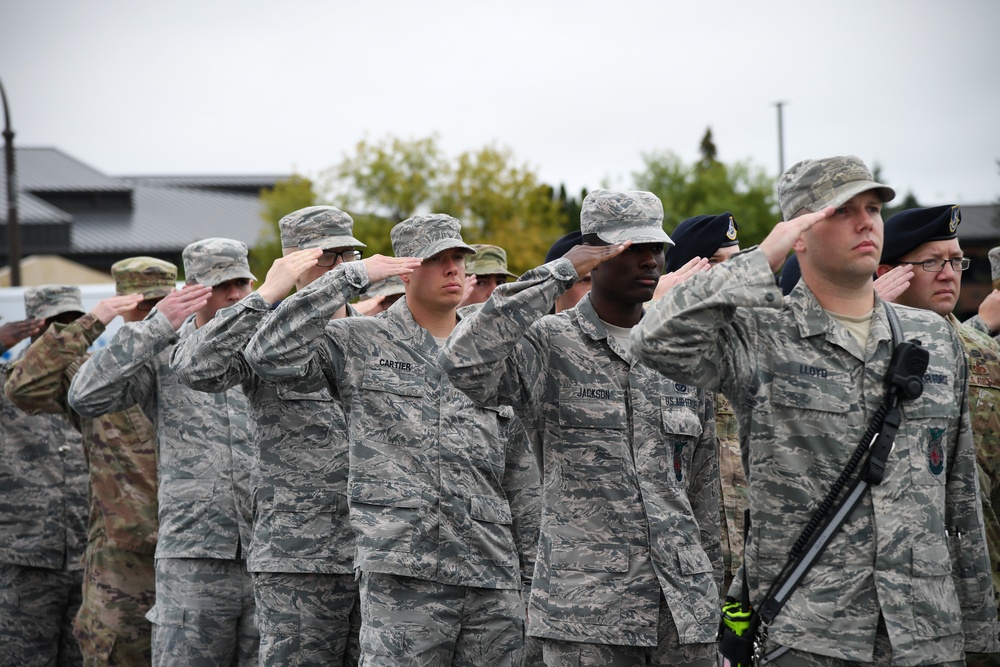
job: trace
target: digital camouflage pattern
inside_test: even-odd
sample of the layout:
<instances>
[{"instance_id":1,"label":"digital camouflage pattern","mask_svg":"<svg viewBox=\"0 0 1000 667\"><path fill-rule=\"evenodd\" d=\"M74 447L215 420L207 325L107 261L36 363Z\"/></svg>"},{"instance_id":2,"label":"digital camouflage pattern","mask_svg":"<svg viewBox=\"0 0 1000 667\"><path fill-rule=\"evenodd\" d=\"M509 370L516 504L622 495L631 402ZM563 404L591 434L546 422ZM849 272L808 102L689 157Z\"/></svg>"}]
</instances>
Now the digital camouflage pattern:
<instances>
[{"instance_id":1,"label":"digital camouflage pattern","mask_svg":"<svg viewBox=\"0 0 1000 667\"><path fill-rule=\"evenodd\" d=\"M443 214L416 215L394 226L389 234L395 257L417 257L426 259L446 249L459 248L471 253L475 252L474 248L464 243L460 235L461 223L456 218Z\"/></svg>"},{"instance_id":2,"label":"digital camouflage pattern","mask_svg":"<svg viewBox=\"0 0 1000 667\"><path fill-rule=\"evenodd\" d=\"M514 278L518 276L509 271L507 265L507 255L505 250L499 246L486 244L473 244L472 248L477 252L466 256L465 266L467 275L493 275L502 274Z\"/></svg>"},{"instance_id":3,"label":"digital camouflage pattern","mask_svg":"<svg viewBox=\"0 0 1000 667\"><path fill-rule=\"evenodd\" d=\"M518 551L515 547L512 510L504 491L513 483L517 466L508 460L524 458L523 448L505 446L500 437L496 411L478 408L451 384L436 362L437 345L431 335L415 322L403 298L379 316L329 320L334 311L370 285L363 262L341 264L283 302L275 317L263 323L245 350L247 361L258 374L281 381L322 378L344 401L350 437L350 518L357 538L356 568L364 572L393 573L452 585L514 590L520 587Z\"/></svg>"},{"instance_id":4,"label":"digital camouflage pattern","mask_svg":"<svg viewBox=\"0 0 1000 667\"><path fill-rule=\"evenodd\" d=\"M177 279L177 267L171 263L151 257L140 256L122 259L111 266L111 273L116 285L116 293L120 295L137 294L142 294L145 299L153 299L165 296L174 290Z\"/></svg>"},{"instance_id":5,"label":"digital camouflage pattern","mask_svg":"<svg viewBox=\"0 0 1000 667\"><path fill-rule=\"evenodd\" d=\"M784 301L763 252L754 248L671 289L631 333L637 355L679 380L724 393L732 402L739 424L742 451L748 463L752 522L745 558L752 603L759 601L787 559L793 543L847 460L885 395L884 376L892 350L884 303L877 298L867 347L863 350L846 328L834 322L802 281ZM976 480L975 455L966 403L967 371L960 342L951 325L932 312L896 306L907 339L918 338L931 354L921 398L902 404L902 420L882 485L872 486L769 628L771 642L843 660L871 661L879 613L884 617L895 665L915 665L960 660L964 651L997 651L998 627Z\"/></svg>"},{"instance_id":6,"label":"digital camouflage pattern","mask_svg":"<svg viewBox=\"0 0 1000 667\"><path fill-rule=\"evenodd\" d=\"M186 281L212 287L232 279L243 279L256 280L249 268L247 257L248 249L244 243L227 238L209 238L194 242L185 247L182 253Z\"/></svg>"},{"instance_id":7,"label":"digital camouflage pattern","mask_svg":"<svg viewBox=\"0 0 1000 667\"><path fill-rule=\"evenodd\" d=\"M169 620L192 611L174 608L159 595L160 587L172 585L169 571L160 570L166 559L211 560L233 561L236 582L220 582L216 591L212 587L218 578L204 581L204 595L219 596L218 603L231 607L245 604L242 597L234 601L224 597L241 586L243 567L242 553L251 537L250 473L252 463L246 398L239 386L221 393L205 393L188 389L168 367L172 347L195 330L195 317L189 318L176 333L164 314L155 310L145 320L124 325L110 342L80 367L69 388L68 404L83 417L95 417L139 405L155 427L158 451L158 476L159 532L156 553L157 602L147 617L158 625L154 630L154 665L158 632L182 631ZM243 612L252 620L252 599ZM211 632L219 626L213 623L204 632ZM195 615L195 621L205 620L205 615Z\"/></svg>"},{"instance_id":8,"label":"digital camouflage pattern","mask_svg":"<svg viewBox=\"0 0 1000 667\"><path fill-rule=\"evenodd\" d=\"M874 181L872 173L861 159L855 156L837 156L829 158L803 160L793 165L782 173L777 184L777 193L784 220L791 220L800 209L816 212L828 206L838 207L862 192L874 190L884 203L895 198L895 192L892 188Z\"/></svg>"},{"instance_id":9,"label":"digital camouflage pattern","mask_svg":"<svg viewBox=\"0 0 1000 667\"><path fill-rule=\"evenodd\" d=\"M218 311L211 321L178 343L173 352L170 365L181 381L196 390L219 392L240 384L251 408L254 463L250 480L253 491L253 535L247 555L248 570L254 573L291 573L284 577L256 577L257 618L261 634L261 662L268 665L285 664L294 655L311 664L341 664L347 647L357 644L358 625L350 625L351 614L358 606L354 567L355 542L347 511L349 455L347 425L339 395L321 377L269 384L251 370L243 355L243 349L262 321L274 315L269 305L256 291L230 307ZM350 317L359 313L348 306ZM269 582L266 591L259 582Z\"/></svg>"},{"instance_id":10,"label":"digital camouflage pattern","mask_svg":"<svg viewBox=\"0 0 1000 667\"><path fill-rule=\"evenodd\" d=\"M156 444L152 424L138 406L92 418L82 418L65 403L69 385L81 364L88 358L87 350L106 328L93 314L86 314L66 327L50 327L11 367L5 390L18 407L31 414L64 414L83 437L83 449L88 465L90 488L90 509L86 548L83 604L75 622L75 633L80 642L86 659L128 664L147 664L150 659L150 628L145 616L153 604L155 587L153 561L158 529L157 507Z\"/></svg>"},{"instance_id":11,"label":"digital camouflage pattern","mask_svg":"<svg viewBox=\"0 0 1000 667\"><path fill-rule=\"evenodd\" d=\"M725 597L732 579L737 573L742 563L744 524L744 511L747 505L747 481L742 461L737 422L732 405L722 393L714 394L716 410L717 455L719 460L720 480L720 516L721 538L724 572L724 584L721 594Z\"/></svg>"},{"instance_id":12,"label":"digital camouflage pattern","mask_svg":"<svg viewBox=\"0 0 1000 667\"><path fill-rule=\"evenodd\" d=\"M714 405L703 391L674 381L640 363L607 332L587 295L573 310L546 317L556 298L578 278L569 259L560 259L527 272L519 281L499 287L475 316L461 321L439 357L452 382L481 406L511 405L528 435L543 474L543 507L536 564L529 605L529 635L578 642L646 646L657 645L659 597L664 594L683 644L714 644L718 627L722 561L719 540L718 471L715 448Z\"/></svg>"},{"instance_id":13,"label":"digital camouflage pattern","mask_svg":"<svg viewBox=\"0 0 1000 667\"><path fill-rule=\"evenodd\" d=\"M991 270L991 286L993 290L1000 289L1000 247L994 247L988 253L988 258L990 262ZM988 335L995 337L1000 333L1000 331L992 331L983 321L977 313L965 321L964 324Z\"/></svg>"},{"instance_id":14,"label":"digital camouflage pattern","mask_svg":"<svg viewBox=\"0 0 1000 667\"><path fill-rule=\"evenodd\" d=\"M284 216L279 221L279 231L283 248L294 248L303 249L318 248L327 249L347 247L362 248L367 246L353 236L353 219L346 213L332 206L313 206L297 210Z\"/></svg>"},{"instance_id":15,"label":"digital camouflage pattern","mask_svg":"<svg viewBox=\"0 0 1000 667\"><path fill-rule=\"evenodd\" d=\"M72 620L80 606L81 562L86 542L87 522L87 473L81 438L64 417L53 415L29 415L17 408L5 394L0 394L0 664L29 664L41 657L55 658L60 652L75 659L66 664L79 664L79 648L72 636ZM9 369L8 364L0 362L0 373L5 377Z\"/></svg>"},{"instance_id":16,"label":"digital camouflage pattern","mask_svg":"<svg viewBox=\"0 0 1000 667\"><path fill-rule=\"evenodd\" d=\"M68 285L43 285L45 286L27 288L24 294L26 319L45 319L69 312L77 312L83 315L85 311L81 303L81 293L79 287Z\"/></svg>"},{"instance_id":17,"label":"digital camouflage pattern","mask_svg":"<svg viewBox=\"0 0 1000 667\"><path fill-rule=\"evenodd\" d=\"M591 191L585 198L581 210L581 231L582 235L595 234L605 243L619 243L630 239L635 243L672 243L669 237L662 229L663 219L663 207L658 197L650 192L638 191L622 191L600 189Z\"/></svg>"}]
</instances>

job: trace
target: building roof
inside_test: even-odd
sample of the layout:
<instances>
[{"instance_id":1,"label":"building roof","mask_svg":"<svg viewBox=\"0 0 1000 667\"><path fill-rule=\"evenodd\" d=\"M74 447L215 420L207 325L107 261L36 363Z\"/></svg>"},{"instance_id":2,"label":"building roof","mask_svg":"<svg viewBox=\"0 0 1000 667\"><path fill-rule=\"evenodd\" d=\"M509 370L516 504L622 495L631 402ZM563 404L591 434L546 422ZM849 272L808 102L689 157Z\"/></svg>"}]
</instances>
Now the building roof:
<instances>
[{"instance_id":1,"label":"building roof","mask_svg":"<svg viewBox=\"0 0 1000 667\"><path fill-rule=\"evenodd\" d=\"M985 205L961 205L961 223L958 228L958 235L960 240L977 241L996 240L1000 239L1000 205L992 204Z\"/></svg>"},{"instance_id":2,"label":"building roof","mask_svg":"<svg viewBox=\"0 0 1000 667\"><path fill-rule=\"evenodd\" d=\"M287 175L108 176L55 148L29 147L16 149L18 200L18 219L23 228L39 225L69 224L68 248L46 247L45 252L70 256L87 253L122 254L179 252L190 242L208 237L225 237L242 241L250 246L255 245L264 227L263 206L258 196L261 189L272 187ZM5 172L0 169L0 224L6 224L7 212ZM23 239L43 238L37 235L22 234ZM34 249L26 247L21 252L30 253Z\"/></svg>"}]
</instances>

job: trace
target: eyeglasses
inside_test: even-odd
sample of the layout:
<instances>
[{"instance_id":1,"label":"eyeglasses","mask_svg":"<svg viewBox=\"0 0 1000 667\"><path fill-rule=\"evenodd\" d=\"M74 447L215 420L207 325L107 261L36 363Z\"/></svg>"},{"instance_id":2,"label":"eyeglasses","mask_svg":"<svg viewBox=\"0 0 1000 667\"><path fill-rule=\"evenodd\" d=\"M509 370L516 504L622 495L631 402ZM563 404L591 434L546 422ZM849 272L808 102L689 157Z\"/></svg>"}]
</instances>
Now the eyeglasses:
<instances>
[{"instance_id":1,"label":"eyeglasses","mask_svg":"<svg viewBox=\"0 0 1000 667\"><path fill-rule=\"evenodd\" d=\"M338 260L345 262L360 261L362 258L362 252L355 250L335 251L326 249L317 261L317 266L322 267L331 267L337 264Z\"/></svg>"},{"instance_id":2,"label":"eyeglasses","mask_svg":"<svg viewBox=\"0 0 1000 667\"><path fill-rule=\"evenodd\" d=\"M958 272L966 270L971 266L971 258L953 258L951 259L932 259L916 262L900 262L896 265L905 264L909 264L915 266L920 266L924 271L931 272L942 272L946 264L950 264L953 271Z\"/></svg>"},{"instance_id":3,"label":"eyeglasses","mask_svg":"<svg viewBox=\"0 0 1000 667\"><path fill-rule=\"evenodd\" d=\"M156 298L150 299L145 299L141 301L135 306L138 311L146 312L150 311L161 301L163 297Z\"/></svg>"}]
</instances>

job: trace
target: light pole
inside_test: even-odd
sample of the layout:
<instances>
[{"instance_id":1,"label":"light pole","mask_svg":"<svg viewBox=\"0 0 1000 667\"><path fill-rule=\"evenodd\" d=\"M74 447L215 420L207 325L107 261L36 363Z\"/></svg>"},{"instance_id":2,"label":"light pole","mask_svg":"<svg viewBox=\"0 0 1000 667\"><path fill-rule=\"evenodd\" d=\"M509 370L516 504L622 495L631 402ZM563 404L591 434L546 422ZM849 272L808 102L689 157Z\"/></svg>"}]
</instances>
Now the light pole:
<instances>
[{"instance_id":1,"label":"light pole","mask_svg":"<svg viewBox=\"0 0 1000 667\"><path fill-rule=\"evenodd\" d=\"M8 208L7 215L7 226L9 247L8 256L8 264L10 268L10 286L16 287L21 285L20 264L20 233L18 220L16 178L14 148L13 143L14 133L11 129L6 95L1 82L0 84L0 97L2 101L4 116L4 132L3 130L6 174L6 192Z\"/></svg>"},{"instance_id":2,"label":"light pole","mask_svg":"<svg viewBox=\"0 0 1000 667\"><path fill-rule=\"evenodd\" d=\"M782 112L785 102L779 101L774 104L777 108L778 134L778 143L779 175L784 172L784 161L783 138L783 131Z\"/></svg>"}]
</instances>

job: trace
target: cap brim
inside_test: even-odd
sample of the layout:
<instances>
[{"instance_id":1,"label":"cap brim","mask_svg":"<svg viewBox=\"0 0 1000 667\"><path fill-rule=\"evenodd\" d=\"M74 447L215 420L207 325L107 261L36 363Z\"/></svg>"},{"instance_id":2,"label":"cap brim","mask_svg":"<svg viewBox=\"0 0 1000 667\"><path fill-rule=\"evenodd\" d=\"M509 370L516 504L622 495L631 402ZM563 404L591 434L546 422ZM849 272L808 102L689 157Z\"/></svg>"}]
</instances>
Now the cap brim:
<instances>
[{"instance_id":1,"label":"cap brim","mask_svg":"<svg viewBox=\"0 0 1000 667\"><path fill-rule=\"evenodd\" d=\"M212 283L196 281L205 286L213 287L228 281L238 279L248 279L256 282L256 277L248 271L240 270L236 270L224 273L213 282Z\"/></svg>"},{"instance_id":2,"label":"cap brim","mask_svg":"<svg viewBox=\"0 0 1000 667\"><path fill-rule=\"evenodd\" d=\"M347 236L329 236L316 239L303 244L298 248L303 249L321 248L325 250L344 247L365 248L368 246L352 236Z\"/></svg>"},{"instance_id":3,"label":"cap brim","mask_svg":"<svg viewBox=\"0 0 1000 667\"><path fill-rule=\"evenodd\" d=\"M896 194L893 188L882 184L870 181L862 181L843 185L834 191L829 198L815 202L806 207L810 211L816 212L830 206L839 207L854 197L862 193L873 190L878 191L878 195L883 203L888 202L895 198Z\"/></svg>"},{"instance_id":4,"label":"cap brim","mask_svg":"<svg viewBox=\"0 0 1000 667\"><path fill-rule=\"evenodd\" d=\"M608 243L615 244L622 243L626 241L630 241L634 244L653 243L662 243L673 245L673 242L667 234L661 229L646 227L640 227L636 228L628 228L611 232L598 232L597 237Z\"/></svg>"},{"instance_id":5,"label":"cap brim","mask_svg":"<svg viewBox=\"0 0 1000 667\"><path fill-rule=\"evenodd\" d=\"M453 249L460 249L468 253L475 254L475 249L458 239L450 238L446 238L434 242L423 248L417 256L421 259L427 259L443 251Z\"/></svg>"}]
</instances>

